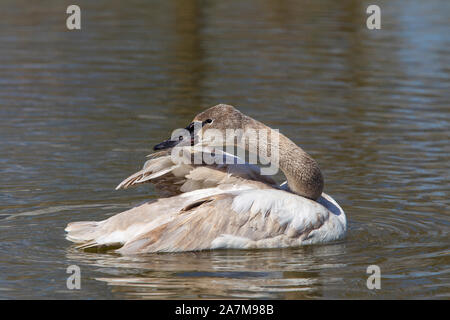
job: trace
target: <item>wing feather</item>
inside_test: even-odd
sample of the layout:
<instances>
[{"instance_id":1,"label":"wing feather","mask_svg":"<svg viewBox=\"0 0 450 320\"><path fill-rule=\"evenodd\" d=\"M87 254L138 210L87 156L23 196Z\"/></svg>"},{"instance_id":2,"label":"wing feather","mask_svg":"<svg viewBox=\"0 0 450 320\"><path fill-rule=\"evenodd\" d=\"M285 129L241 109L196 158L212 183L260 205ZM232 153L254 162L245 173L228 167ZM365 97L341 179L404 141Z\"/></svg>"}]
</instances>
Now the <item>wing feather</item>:
<instances>
[{"instance_id":1,"label":"wing feather","mask_svg":"<svg viewBox=\"0 0 450 320\"><path fill-rule=\"evenodd\" d=\"M175 162L169 152L160 152L150 155L151 159L145 163L143 169L122 181L115 189L124 189L144 183L151 182L155 184L158 188L168 191L168 194L178 194L183 192L187 192L202 188L208 188L217 186L223 183L230 183L235 178L241 178L273 185L277 184L270 176L261 175L261 171L258 166L244 163L236 156L210 148L184 147L185 153L183 153L184 157L193 157L201 153L211 152L222 153L225 164L187 164L183 161Z\"/></svg>"}]
</instances>

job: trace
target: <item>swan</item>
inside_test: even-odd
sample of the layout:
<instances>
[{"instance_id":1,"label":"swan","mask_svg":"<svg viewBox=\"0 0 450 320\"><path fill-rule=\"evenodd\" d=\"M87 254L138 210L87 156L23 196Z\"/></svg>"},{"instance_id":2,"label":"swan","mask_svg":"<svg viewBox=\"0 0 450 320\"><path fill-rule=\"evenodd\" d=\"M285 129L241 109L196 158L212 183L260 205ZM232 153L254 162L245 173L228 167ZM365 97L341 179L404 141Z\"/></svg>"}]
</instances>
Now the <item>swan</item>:
<instances>
[{"instance_id":1,"label":"swan","mask_svg":"<svg viewBox=\"0 0 450 320\"><path fill-rule=\"evenodd\" d=\"M186 129L191 140L176 135L154 147L155 153L151 154L143 169L122 181L115 189L123 189L144 183L151 182L170 196L145 203L101 221L85 221L69 223L66 228L66 239L76 243L78 249L103 248L112 249L121 254L134 254L158 252L175 252L230 248L237 249L268 248L281 248L329 242L344 239L347 227L345 212L332 197L323 192L324 182L317 162L301 148L281 133L278 134L278 164L287 181L279 186L270 176L263 174L260 166L242 161L237 155L217 149L217 145L205 138L199 140L200 133L212 129L224 134L227 129L268 129L272 138L273 129L246 115L230 105L220 104L199 113ZM206 154L215 155L231 161L220 163L194 163L185 159ZM256 147L267 151L273 143L271 139ZM172 156L176 147L183 150L181 160ZM244 149L249 150L253 143L247 140ZM202 128L196 134L193 130L196 124Z\"/></svg>"}]
</instances>

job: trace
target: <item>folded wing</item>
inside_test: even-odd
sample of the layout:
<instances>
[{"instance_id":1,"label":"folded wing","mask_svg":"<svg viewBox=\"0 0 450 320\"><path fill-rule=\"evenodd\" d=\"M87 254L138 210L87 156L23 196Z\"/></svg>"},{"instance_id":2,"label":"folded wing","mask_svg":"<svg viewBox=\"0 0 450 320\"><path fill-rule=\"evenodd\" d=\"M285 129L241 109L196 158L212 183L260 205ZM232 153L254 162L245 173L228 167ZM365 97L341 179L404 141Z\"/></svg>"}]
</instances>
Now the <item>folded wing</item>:
<instances>
[{"instance_id":1,"label":"folded wing","mask_svg":"<svg viewBox=\"0 0 450 320\"><path fill-rule=\"evenodd\" d=\"M249 180L262 182L271 185L277 184L270 176L261 175L261 169L256 165L246 163L234 155L211 148L205 147L201 148L197 147L183 147L181 154L183 158L176 158L171 155L171 150L167 150L149 155L151 158L145 163L143 169L127 178L118 185L115 190L124 189L144 183L151 182L159 189L163 190L169 195L174 195L199 189L215 187L221 184L227 184L235 182L236 178L240 178ZM205 153L207 156L216 155L220 155L221 163L206 164L203 161L196 165L193 159L204 159Z\"/></svg>"}]
</instances>

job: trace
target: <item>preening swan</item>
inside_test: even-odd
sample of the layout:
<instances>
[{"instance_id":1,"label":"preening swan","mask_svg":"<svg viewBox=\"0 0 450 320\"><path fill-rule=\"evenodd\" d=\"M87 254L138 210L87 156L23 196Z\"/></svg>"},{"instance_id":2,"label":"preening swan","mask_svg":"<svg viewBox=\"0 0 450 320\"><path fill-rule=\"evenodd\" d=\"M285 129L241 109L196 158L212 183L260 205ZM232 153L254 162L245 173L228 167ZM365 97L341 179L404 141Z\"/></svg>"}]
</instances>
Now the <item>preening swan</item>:
<instances>
[{"instance_id":1,"label":"preening swan","mask_svg":"<svg viewBox=\"0 0 450 320\"><path fill-rule=\"evenodd\" d=\"M231 106L222 104L210 108L196 116L185 130L189 135L174 136L154 147L157 152L153 153L142 169L119 184L116 189L122 189L150 181L172 196L148 202L99 222L90 221L69 223L66 228L68 240L75 242L82 249L97 247L116 248L117 252L124 254L155 252L172 252L227 248L278 248L328 242L342 239L346 232L346 217L339 205L328 195L323 193L324 181L318 165L306 152L282 134L277 134L276 145L274 130L244 114ZM277 147L276 159L288 182L278 186L271 177L263 174L259 166L245 162L236 155L223 151L224 142L206 138L208 130L226 135L228 129L255 130L266 130L270 133L267 140L246 138L243 145L245 150L262 151L273 157L273 147ZM212 163L203 161L199 163L191 161L199 155L202 160L205 155L226 161ZM182 155L179 159L172 155L176 148ZM231 143L238 144L238 138Z\"/></svg>"}]
</instances>

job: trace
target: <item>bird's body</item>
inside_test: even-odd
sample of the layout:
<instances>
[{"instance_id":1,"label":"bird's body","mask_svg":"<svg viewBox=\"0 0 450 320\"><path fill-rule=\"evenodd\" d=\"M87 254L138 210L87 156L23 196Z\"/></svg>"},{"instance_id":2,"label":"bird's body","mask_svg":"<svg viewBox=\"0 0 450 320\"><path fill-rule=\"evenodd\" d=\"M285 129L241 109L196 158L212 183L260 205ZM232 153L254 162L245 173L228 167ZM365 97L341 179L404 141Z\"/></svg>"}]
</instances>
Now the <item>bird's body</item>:
<instances>
[{"instance_id":1,"label":"bird's body","mask_svg":"<svg viewBox=\"0 0 450 320\"><path fill-rule=\"evenodd\" d=\"M68 240L78 243L79 248L104 247L113 247L123 254L190 251L225 248L279 248L334 241L344 238L346 230L346 218L344 212L331 197L322 192L323 180L315 161L288 139L280 134L280 167L287 177L288 183L279 187L271 177L262 174L258 166L246 163L240 163L235 155L220 151L210 146L199 147L198 143L180 148L190 157L200 153L220 153L221 158L231 160L221 164L194 164L175 160L168 149L152 154L142 170L124 180L117 189L151 181L172 196L143 204L99 222L72 222L66 228ZM222 130L226 127L260 127L265 126L242 114L231 106L217 105L194 118L204 122L201 116L214 117L215 127ZM233 120L220 122L220 117Z\"/></svg>"}]
</instances>

